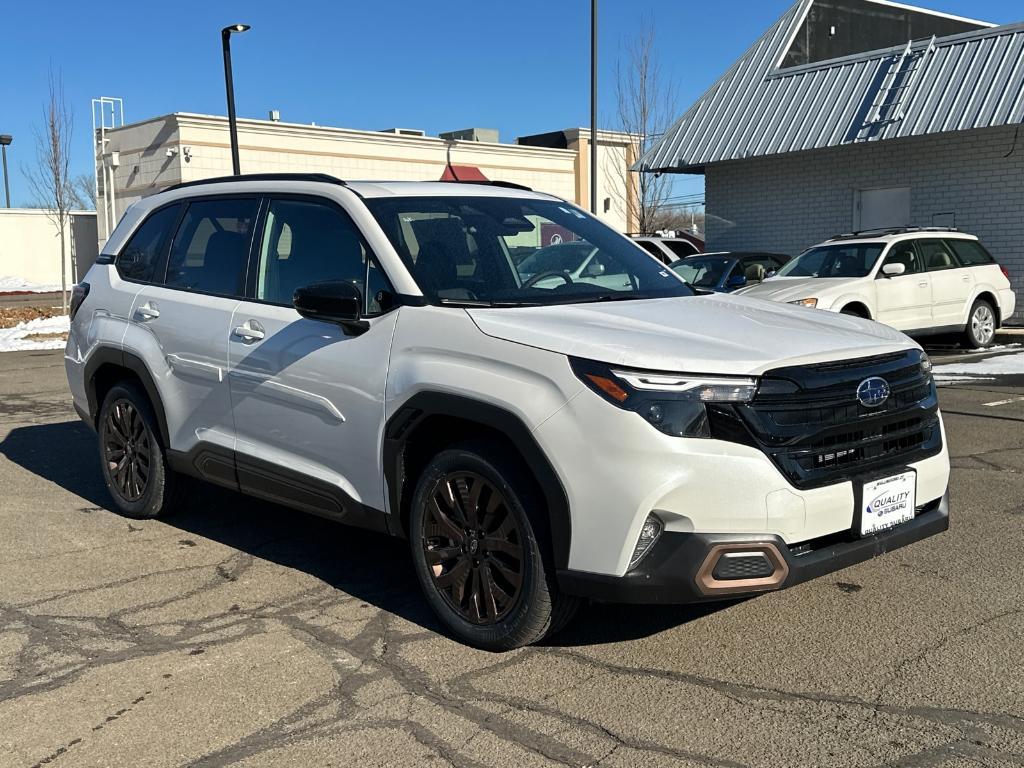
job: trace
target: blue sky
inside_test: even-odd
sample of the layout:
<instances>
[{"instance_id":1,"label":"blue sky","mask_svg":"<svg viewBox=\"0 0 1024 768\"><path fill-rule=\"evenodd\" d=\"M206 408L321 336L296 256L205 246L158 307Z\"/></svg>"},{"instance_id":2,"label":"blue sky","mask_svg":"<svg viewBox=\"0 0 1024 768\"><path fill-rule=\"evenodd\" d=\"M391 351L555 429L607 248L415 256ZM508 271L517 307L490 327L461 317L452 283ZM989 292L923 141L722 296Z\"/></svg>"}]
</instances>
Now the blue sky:
<instances>
[{"instance_id":1,"label":"blue sky","mask_svg":"<svg viewBox=\"0 0 1024 768\"><path fill-rule=\"evenodd\" d=\"M21 168L34 162L33 128L40 123L49 66L61 71L76 123L73 173L91 173L89 138L91 98L103 95L123 97L128 122L176 111L224 114L225 106L219 28L243 21L254 28L233 42L237 108L240 116L265 117L270 108L280 109L284 120L368 129L398 126L425 129L428 133L474 126L499 128L503 142L527 134L586 124L589 118L589 2L585 0L530 0L452 4L407 0L380 2L181 0L173 4L106 0L100 3L59 1L6 3L0 18L0 132L15 136L9 151L12 204L23 205L31 199ZM680 112L702 93L790 4L788 0L600 0L600 86L602 127L614 127L614 64L622 46L640 27L642 14L653 18L664 73L676 80ZM930 0L927 7L1000 23L1020 21L1024 16L1019 0ZM700 188L699 179L679 185L678 193Z\"/></svg>"}]
</instances>

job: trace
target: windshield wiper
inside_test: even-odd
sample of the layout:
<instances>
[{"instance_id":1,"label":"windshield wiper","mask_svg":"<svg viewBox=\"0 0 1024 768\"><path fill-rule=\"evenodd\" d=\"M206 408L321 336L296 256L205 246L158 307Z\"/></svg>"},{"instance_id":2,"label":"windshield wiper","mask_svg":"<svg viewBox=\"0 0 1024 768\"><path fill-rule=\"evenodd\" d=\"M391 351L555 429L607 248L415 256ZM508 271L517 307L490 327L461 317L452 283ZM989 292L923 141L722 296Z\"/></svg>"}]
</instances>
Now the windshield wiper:
<instances>
[{"instance_id":1,"label":"windshield wiper","mask_svg":"<svg viewBox=\"0 0 1024 768\"><path fill-rule=\"evenodd\" d=\"M439 303L445 306L449 306L467 308L506 308L543 306L543 303L533 301L499 300L453 299L440 298Z\"/></svg>"},{"instance_id":2,"label":"windshield wiper","mask_svg":"<svg viewBox=\"0 0 1024 768\"><path fill-rule=\"evenodd\" d=\"M458 299L438 298L440 305L447 306L471 308L490 307L495 306L494 303L488 300L462 299Z\"/></svg>"}]
</instances>

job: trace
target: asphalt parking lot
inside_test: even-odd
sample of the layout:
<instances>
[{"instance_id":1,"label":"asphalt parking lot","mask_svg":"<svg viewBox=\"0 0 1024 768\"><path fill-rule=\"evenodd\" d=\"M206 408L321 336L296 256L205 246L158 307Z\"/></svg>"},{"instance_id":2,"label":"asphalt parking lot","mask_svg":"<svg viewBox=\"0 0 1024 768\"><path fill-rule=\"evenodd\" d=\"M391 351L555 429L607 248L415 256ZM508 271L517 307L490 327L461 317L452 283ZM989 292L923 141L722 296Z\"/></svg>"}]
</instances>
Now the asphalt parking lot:
<instances>
[{"instance_id":1,"label":"asphalt parking lot","mask_svg":"<svg viewBox=\"0 0 1024 768\"><path fill-rule=\"evenodd\" d=\"M1024 385L1018 377L941 389L953 465L950 532L791 590L714 608L588 607L570 629L542 646L499 656L469 649L444 638L418 592L403 544L210 488L188 509L166 521L137 522L113 515L98 469L94 437L71 411L60 352L25 352L0 356L0 766L438 765L477 766L1018 766L1024 764Z\"/></svg>"}]
</instances>

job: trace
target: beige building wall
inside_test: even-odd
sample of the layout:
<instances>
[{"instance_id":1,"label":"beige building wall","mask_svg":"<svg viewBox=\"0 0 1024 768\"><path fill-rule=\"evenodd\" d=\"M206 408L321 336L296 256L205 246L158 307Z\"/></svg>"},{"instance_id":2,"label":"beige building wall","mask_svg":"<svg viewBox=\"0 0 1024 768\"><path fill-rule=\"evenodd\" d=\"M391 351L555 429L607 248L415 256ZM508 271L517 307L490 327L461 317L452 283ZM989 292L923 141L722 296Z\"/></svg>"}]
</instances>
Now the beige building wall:
<instances>
[{"instance_id":1,"label":"beige building wall","mask_svg":"<svg viewBox=\"0 0 1024 768\"><path fill-rule=\"evenodd\" d=\"M36 209L0 209L0 277L12 277L37 285L56 286L61 285L61 250L59 232L55 223L47 211ZM65 234L67 246L65 262L67 283L69 288L89 269L97 255L96 217L93 212L72 212Z\"/></svg>"},{"instance_id":2,"label":"beige building wall","mask_svg":"<svg viewBox=\"0 0 1024 768\"><path fill-rule=\"evenodd\" d=\"M589 146L589 132L578 128L565 132L575 139L568 149L467 141L447 141L436 137L404 135L261 120L238 120L240 166L243 173L298 172L322 172L346 179L373 180L438 180L444 172L449 154L453 166L477 166L488 179L515 182L589 206L589 180L581 185L581 174L585 175L590 156L581 158L580 147ZM101 243L129 203L181 182L232 174L227 118L223 117L177 113L110 131L99 174L101 179L113 168L114 210L101 180L98 205ZM600 162L599 201L607 197L612 201L606 210L599 204L599 216L621 232L630 229L627 203L629 136L603 131L599 135Z\"/></svg>"}]
</instances>

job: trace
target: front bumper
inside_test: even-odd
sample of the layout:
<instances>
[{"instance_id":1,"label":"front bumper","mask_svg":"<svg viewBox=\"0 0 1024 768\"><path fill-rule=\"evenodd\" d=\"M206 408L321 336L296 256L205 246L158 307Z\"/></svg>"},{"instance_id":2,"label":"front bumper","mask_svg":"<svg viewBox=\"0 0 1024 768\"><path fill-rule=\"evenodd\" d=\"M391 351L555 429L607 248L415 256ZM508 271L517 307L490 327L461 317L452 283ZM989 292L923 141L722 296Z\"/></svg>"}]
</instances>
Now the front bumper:
<instances>
[{"instance_id":1,"label":"front bumper","mask_svg":"<svg viewBox=\"0 0 1024 768\"><path fill-rule=\"evenodd\" d=\"M566 593L607 602L650 604L680 604L735 598L789 587L850 566L947 530L949 525L949 490L940 500L921 509L914 519L889 530L863 538L854 538L852 534L837 534L791 548L777 535L726 534L665 532L636 568L621 577L570 570L558 571L559 587ZM771 576L752 579L735 579L720 581L710 576L717 570L717 559L724 553L765 551L775 567Z\"/></svg>"}]
</instances>

